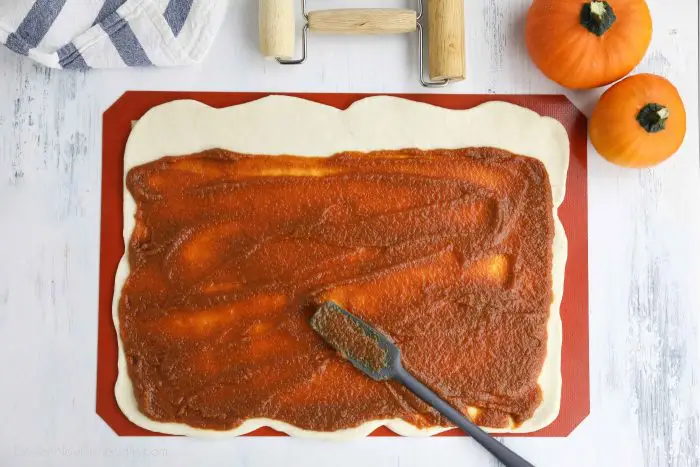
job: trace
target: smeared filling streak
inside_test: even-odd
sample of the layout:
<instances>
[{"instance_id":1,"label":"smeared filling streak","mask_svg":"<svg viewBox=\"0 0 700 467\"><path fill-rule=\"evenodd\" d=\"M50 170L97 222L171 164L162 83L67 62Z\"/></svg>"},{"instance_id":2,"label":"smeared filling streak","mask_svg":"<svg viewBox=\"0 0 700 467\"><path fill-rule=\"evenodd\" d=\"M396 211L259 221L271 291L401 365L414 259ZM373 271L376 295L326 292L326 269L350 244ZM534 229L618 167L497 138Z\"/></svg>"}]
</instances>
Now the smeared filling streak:
<instances>
[{"instance_id":1,"label":"smeared filling streak","mask_svg":"<svg viewBox=\"0 0 700 467\"><path fill-rule=\"evenodd\" d=\"M232 429L248 419L270 417L310 431L330 431L354 427L371 420L400 418L418 427L445 426L449 423L395 382L374 382L349 365L310 328L308 321L321 302L332 301L391 336L402 351L404 367L455 406L484 426L503 427L529 419L542 400L537 380L546 354L546 329L552 296L551 276L553 227L551 187L543 164L536 160L487 147L455 150L414 150L344 153L328 158L244 155L215 149L183 157L167 157L129 170L126 185L136 203L135 226L127 249L130 272L119 301L120 335L140 412L154 420L217 430Z\"/></svg>"}]
</instances>

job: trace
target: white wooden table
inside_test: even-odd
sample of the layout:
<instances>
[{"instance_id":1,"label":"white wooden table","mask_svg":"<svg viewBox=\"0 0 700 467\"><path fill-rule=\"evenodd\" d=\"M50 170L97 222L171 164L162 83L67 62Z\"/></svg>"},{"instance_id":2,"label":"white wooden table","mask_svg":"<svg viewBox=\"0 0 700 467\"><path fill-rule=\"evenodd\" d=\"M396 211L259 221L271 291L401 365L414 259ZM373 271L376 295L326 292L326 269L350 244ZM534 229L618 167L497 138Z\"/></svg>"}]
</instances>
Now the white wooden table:
<instances>
[{"instance_id":1,"label":"white wooden table","mask_svg":"<svg viewBox=\"0 0 700 467\"><path fill-rule=\"evenodd\" d=\"M290 68L263 61L257 53L257 0L234 1L214 49L203 65L186 69L137 69L76 73L47 69L0 49L0 466L262 465L349 466L498 465L467 438L420 439L376 438L343 444L283 438L245 438L223 441L172 438L119 438L95 413L95 388L102 111L127 89L257 91L382 92L425 92L417 83L415 45L404 37L339 39L312 37L308 64ZM566 439L510 438L505 442L539 466L700 466L700 204L700 165L698 123L698 1L691 0L650 0L655 29L651 47L639 70L664 74L678 87L688 110L688 132L684 146L673 159L653 170L623 170L610 165L589 148L591 416ZM563 93L536 70L526 55L522 31L528 0L472 0L467 3L468 80L439 93ZM588 115L600 91L566 93ZM311 6L338 7L343 2L332 0L316 5ZM355 5L376 6L377 1L355 1ZM387 0L381 6L401 6L404 2Z\"/></svg>"}]
</instances>

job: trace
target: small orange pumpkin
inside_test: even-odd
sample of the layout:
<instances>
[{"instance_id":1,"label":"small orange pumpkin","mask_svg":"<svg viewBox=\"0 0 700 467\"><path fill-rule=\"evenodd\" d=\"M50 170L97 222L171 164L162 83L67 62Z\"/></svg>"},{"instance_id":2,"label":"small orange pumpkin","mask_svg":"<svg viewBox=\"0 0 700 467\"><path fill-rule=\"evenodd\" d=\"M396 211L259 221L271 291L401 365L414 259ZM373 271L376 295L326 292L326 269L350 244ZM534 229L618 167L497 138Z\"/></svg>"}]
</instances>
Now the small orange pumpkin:
<instances>
[{"instance_id":1,"label":"small orange pumpkin","mask_svg":"<svg viewBox=\"0 0 700 467\"><path fill-rule=\"evenodd\" d=\"M576 89L587 89L609 84L627 75L643 58L650 43L652 32L652 19L645 0L582 1L578 0L534 0L527 15L525 39L529 53L536 66L549 78L565 87Z\"/></svg>"},{"instance_id":2,"label":"small orange pumpkin","mask_svg":"<svg viewBox=\"0 0 700 467\"><path fill-rule=\"evenodd\" d=\"M614 85L603 94L594 111L589 123L589 132L592 143L598 152L609 161L615 164L628 167L648 167L656 165L667 159L677 151L683 142L686 130L686 112L680 96L675 87L666 79L652 74L639 74L625 79Z\"/></svg>"}]
</instances>

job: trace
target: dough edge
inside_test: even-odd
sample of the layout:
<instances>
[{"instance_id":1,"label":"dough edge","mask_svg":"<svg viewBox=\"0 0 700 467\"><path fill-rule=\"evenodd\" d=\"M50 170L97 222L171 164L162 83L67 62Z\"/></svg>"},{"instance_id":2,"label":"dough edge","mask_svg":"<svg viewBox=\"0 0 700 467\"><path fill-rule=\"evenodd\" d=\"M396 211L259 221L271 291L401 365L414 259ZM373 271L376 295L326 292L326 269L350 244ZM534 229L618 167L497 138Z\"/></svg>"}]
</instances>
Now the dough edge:
<instances>
[{"instance_id":1,"label":"dough edge","mask_svg":"<svg viewBox=\"0 0 700 467\"><path fill-rule=\"evenodd\" d=\"M124 177L132 167L169 155L184 155L212 148L220 148L250 154L285 154L323 157L349 150L365 151L403 148L437 149L489 146L536 158L544 163L549 175L553 193L555 233L553 248L553 297L548 324L547 355L538 381L542 390L543 401L532 417L517 428L485 429L492 433L528 433L544 428L558 417L561 400L561 353L562 335L560 310L567 253L567 238L556 211L563 201L569 161L569 141L565 128L556 120L510 103L491 101L467 110L452 110L395 97L377 96L361 99L344 110L294 97L273 95L240 105L217 109L193 100L177 100L151 108L133 127L126 146L124 161ZM401 419L374 420L353 428L327 432L305 430L281 421L263 418L249 419L236 428L224 431L195 428L185 424L154 421L139 411L127 369L126 359L119 333L118 303L129 269L126 250L116 271L112 313L118 344L118 375L114 390L118 406L131 422L150 431L168 434L220 438L240 436L266 426L295 437L341 440L365 437L382 425L402 436L426 437L451 429L444 427L418 428ZM135 203L124 183L124 241L127 248L134 224Z\"/></svg>"}]
</instances>

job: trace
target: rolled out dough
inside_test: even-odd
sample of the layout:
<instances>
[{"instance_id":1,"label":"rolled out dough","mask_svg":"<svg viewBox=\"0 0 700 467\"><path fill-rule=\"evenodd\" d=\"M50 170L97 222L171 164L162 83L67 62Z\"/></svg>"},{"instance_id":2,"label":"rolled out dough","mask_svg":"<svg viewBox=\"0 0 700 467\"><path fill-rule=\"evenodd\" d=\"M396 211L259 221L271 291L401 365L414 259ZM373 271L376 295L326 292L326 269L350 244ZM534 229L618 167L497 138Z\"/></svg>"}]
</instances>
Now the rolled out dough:
<instances>
[{"instance_id":1,"label":"rolled out dough","mask_svg":"<svg viewBox=\"0 0 700 467\"><path fill-rule=\"evenodd\" d=\"M344 151L365 151L416 148L425 150L488 146L539 159L544 163L551 181L554 205L555 233L553 249L553 299L548 326L547 354L539 380L544 400L532 418L516 428L487 431L524 433L538 430L550 424L559 414L561 394L561 349L562 335L559 309L562 297L567 248L566 236L556 212L563 200L569 160L569 143L566 131L559 122L524 108L503 102L490 102L468 110L450 110L398 98L379 96L360 100L345 111L301 99L283 96L270 96L247 104L218 109L190 100L175 101L155 107L146 113L134 126L127 143L124 159L125 175L132 167L170 155L185 155L212 148L220 148L248 154L282 154L325 157ZM447 429L443 427L420 429L400 419L371 421L355 428L331 432L317 432L300 429L286 423L269 419L251 419L236 428L226 431L203 430L177 423L164 423L151 420L139 411L129 376L119 332L118 377L115 387L116 400L123 413L136 425L155 432L193 436L224 437L238 436L265 426L299 437L342 439L364 437L382 425L403 436L429 436ZM125 253L117 269L112 311L115 328L119 329L118 305L122 287L130 271ZM124 240L127 245L134 226L135 202L125 187L124 192Z\"/></svg>"}]
</instances>

